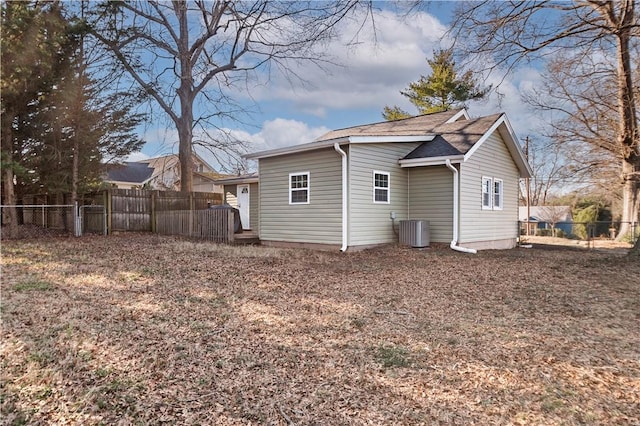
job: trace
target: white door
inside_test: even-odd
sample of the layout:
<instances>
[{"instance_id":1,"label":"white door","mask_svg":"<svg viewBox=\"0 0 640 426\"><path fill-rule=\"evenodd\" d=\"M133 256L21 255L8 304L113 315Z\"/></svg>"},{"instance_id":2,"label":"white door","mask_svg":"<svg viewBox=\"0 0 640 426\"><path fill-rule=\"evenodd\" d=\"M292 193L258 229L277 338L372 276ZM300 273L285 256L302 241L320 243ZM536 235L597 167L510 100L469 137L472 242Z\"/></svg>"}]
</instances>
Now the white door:
<instances>
[{"instance_id":1,"label":"white door","mask_svg":"<svg viewBox=\"0 0 640 426\"><path fill-rule=\"evenodd\" d=\"M239 185L238 188L237 201L240 214L241 221L243 229L250 229L250 219L249 215L250 199L249 185Z\"/></svg>"}]
</instances>

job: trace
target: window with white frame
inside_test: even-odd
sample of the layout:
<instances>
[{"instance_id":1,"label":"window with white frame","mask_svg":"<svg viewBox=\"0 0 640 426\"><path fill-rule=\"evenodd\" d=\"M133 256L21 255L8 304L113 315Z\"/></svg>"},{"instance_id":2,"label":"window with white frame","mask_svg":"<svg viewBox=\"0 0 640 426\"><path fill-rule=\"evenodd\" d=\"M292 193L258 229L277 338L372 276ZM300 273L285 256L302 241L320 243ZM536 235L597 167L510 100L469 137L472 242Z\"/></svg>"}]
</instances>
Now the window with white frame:
<instances>
[{"instance_id":1,"label":"window with white frame","mask_svg":"<svg viewBox=\"0 0 640 426\"><path fill-rule=\"evenodd\" d=\"M503 180L501 179L489 177L482 177L482 210L502 210L503 206Z\"/></svg>"},{"instance_id":2,"label":"window with white frame","mask_svg":"<svg viewBox=\"0 0 640 426\"><path fill-rule=\"evenodd\" d=\"M374 171L373 174L373 199L374 203L390 203L390 175L388 172Z\"/></svg>"},{"instance_id":3,"label":"window with white frame","mask_svg":"<svg viewBox=\"0 0 640 426\"><path fill-rule=\"evenodd\" d=\"M488 210L492 209L492 178L486 177L482 177L482 209Z\"/></svg>"},{"instance_id":4,"label":"window with white frame","mask_svg":"<svg viewBox=\"0 0 640 426\"><path fill-rule=\"evenodd\" d=\"M309 204L310 194L310 176L309 172L304 172L302 173L293 173L289 174L289 204Z\"/></svg>"},{"instance_id":5,"label":"window with white frame","mask_svg":"<svg viewBox=\"0 0 640 426\"><path fill-rule=\"evenodd\" d=\"M503 181L500 179L494 178L493 183L493 210L502 210L503 206Z\"/></svg>"}]
</instances>

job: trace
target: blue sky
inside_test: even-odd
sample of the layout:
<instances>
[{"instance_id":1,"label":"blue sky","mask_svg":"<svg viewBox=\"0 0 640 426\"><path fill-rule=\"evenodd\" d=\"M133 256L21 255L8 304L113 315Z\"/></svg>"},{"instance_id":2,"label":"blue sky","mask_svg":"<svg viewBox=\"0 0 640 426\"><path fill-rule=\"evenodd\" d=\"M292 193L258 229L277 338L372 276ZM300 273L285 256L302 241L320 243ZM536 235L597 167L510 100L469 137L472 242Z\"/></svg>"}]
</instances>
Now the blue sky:
<instances>
[{"instance_id":1,"label":"blue sky","mask_svg":"<svg viewBox=\"0 0 640 426\"><path fill-rule=\"evenodd\" d=\"M385 105L398 105L411 112L413 107L399 93L411 82L430 72L426 58L431 58L434 50L448 46L451 42L444 37L455 2L431 2L427 9L406 20L389 10L379 10L375 17L376 30L367 25L358 32L357 22L344 22L340 38L327 46L327 51L340 66L330 66L323 70L311 64L304 64L294 70L305 78L305 82L290 82L283 76L273 72L250 87L248 93L239 92L235 99L255 110L251 115L242 118L243 123L225 122L224 129L247 141L250 152L309 142L329 130L381 121L381 111ZM500 95L493 93L487 100L469 104L469 112L474 117L502 111L507 113L517 135L521 138L535 134L541 118L531 113L520 99L520 92L537 84L540 78L539 71L533 68L522 68L504 78L500 72L485 76L487 84L500 84ZM132 155L130 159L134 160L177 152L177 137L174 129L165 129L165 120L158 120L157 124L152 122L141 133L147 142L141 153ZM215 163L206 152L199 153L216 167Z\"/></svg>"}]
</instances>

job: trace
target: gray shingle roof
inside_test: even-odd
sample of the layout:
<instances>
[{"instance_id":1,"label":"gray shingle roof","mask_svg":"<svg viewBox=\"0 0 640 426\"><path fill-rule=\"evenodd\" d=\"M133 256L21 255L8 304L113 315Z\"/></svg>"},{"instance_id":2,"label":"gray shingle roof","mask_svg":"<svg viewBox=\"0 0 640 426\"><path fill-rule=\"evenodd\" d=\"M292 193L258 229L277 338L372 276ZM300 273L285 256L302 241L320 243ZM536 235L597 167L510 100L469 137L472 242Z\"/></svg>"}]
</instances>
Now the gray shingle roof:
<instances>
[{"instance_id":1,"label":"gray shingle roof","mask_svg":"<svg viewBox=\"0 0 640 426\"><path fill-rule=\"evenodd\" d=\"M438 135L431 141L423 143L403 158L404 159L410 159L423 158L447 156L461 155L462 153L447 142L442 136Z\"/></svg>"},{"instance_id":2,"label":"gray shingle roof","mask_svg":"<svg viewBox=\"0 0 640 426\"><path fill-rule=\"evenodd\" d=\"M435 128L458 114L462 110L458 109L454 110L418 116L400 120L382 122L357 126L331 131L317 138L316 141L321 141L353 136L409 136L428 135L433 134L434 127Z\"/></svg>"},{"instance_id":3,"label":"gray shingle roof","mask_svg":"<svg viewBox=\"0 0 640 426\"><path fill-rule=\"evenodd\" d=\"M152 176L154 169L150 167L148 163L130 162L124 162L126 163L111 165L107 170L107 180L110 181L126 182L139 183L143 183Z\"/></svg>"},{"instance_id":4,"label":"gray shingle roof","mask_svg":"<svg viewBox=\"0 0 640 426\"><path fill-rule=\"evenodd\" d=\"M502 114L494 114L489 116L468 120L463 117L451 123L446 122L461 111L460 109L418 116L400 120L357 126L331 131L319 137L316 141L323 141L347 137L360 136L404 136L437 135L432 141L425 142L403 158L405 159L424 158L466 154L471 148L486 133Z\"/></svg>"},{"instance_id":5,"label":"gray shingle roof","mask_svg":"<svg viewBox=\"0 0 640 426\"><path fill-rule=\"evenodd\" d=\"M496 121L500 118L502 114L495 114L475 119L465 120L460 120L450 123L442 124L433 128L433 133L438 135L455 150L460 154L465 154L471 149L473 145L481 139ZM426 142L422 145L430 144L432 142ZM414 158L426 158L424 157L411 157Z\"/></svg>"}]
</instances>

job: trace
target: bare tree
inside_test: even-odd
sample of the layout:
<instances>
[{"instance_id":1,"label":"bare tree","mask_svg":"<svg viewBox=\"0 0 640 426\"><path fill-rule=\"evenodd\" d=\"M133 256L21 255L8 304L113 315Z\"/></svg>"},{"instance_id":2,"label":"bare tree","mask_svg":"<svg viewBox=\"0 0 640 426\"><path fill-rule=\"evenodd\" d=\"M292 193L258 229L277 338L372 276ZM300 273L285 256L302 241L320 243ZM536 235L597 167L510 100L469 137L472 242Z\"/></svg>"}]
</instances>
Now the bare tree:
<instances>
[{"instance_id":1,"label":"bare tree","mask_svg":"<svg viewBox=\"0 0 640 426\"><path fill-rule=\"evenodd\" d=\"M533 170L533 176L530 180L529 193L529 201L532 206L546 205L552 196L557 195L567 182L574 182L575 174L575 169L567 166L567 159L560 147L546 139L544 140L532 140L527 145L526 155L529 163ZM524 198L527 188L521 188L521 194Z\"/></svg>"},{"instance_id":2,"label":"bare tree","mask_svg":"<svg viewBox=\"0 0 640 426\"><path fill-rule=\"evenodd\" d=\"M617 125L616 90L616 75L609 65L611 59L602 51L590 56L576 56L576 52L570 53L561 53L548 62L541 84L524 95L524 100L538 110L549 112L557 118L548 121L544 134L550 142L547 151L561 154L563 158L562 169L572 174L572 183L581 182L590 186L592 191L596 189L603 189L611 194L621 195L623 182L618 179L620 166L624 161L624 152L620 150L616 138ZM639 99L635 92L635 99Z\"/></svg>"},{"instance_id":3,"label":"bare tree","mask_svg":"<svg viewBox=\"0 0 640 426\"><path fill-rule=\"evenodd\" d=\"M220 119L237 119L245 112L243 107L234 100L234 94L244 92L250 96L252 76L258 71L268 71L275 67L289 78L298 78L292 65L300 61L312 61L321 66L329 58L322 48L336 33L338 23L350 15L362 2L351 0L339 2L328 2L212 1L197 0L167 2L153 1L110 2L94 24L94 33L114 55L131 76L153 99L174 125L178 133L182 191L192 190L192 154L194 144L200 144L222 159L240 152L241 142L220 131ZM203 139L194 138L194 133L204 135Z\"/></svg>"},{"instance_id":4,"label":"bare tree","mask_svg":"<svg viewBox=\"0 0 640 426\"><path fill-rule=\"evenodd\" d=\"M557 232L556 225L567 220L567 217L571 218L571 207L565 206L543 205L538 207L538 219L542 221L550 224L552 228L552 235L553 237L557 236Z\"/></svg>"},{"instance_id":5,"label":"bare tree","mask_svg":"<svg viewBox=\"0 0 640 426\"><path fill-rule=\"evenodd\" d=\"M579 2L519 1L466 3L457 7L452 33L456 39L459 54L492 59L486 63L488 69L502 69L508 72L525 60L545 59L563 52L573 52L586 60L601 52L605 52L613 59L608 65L615 76L613 105L615 111L612 137L608 140L620 161L620 177L622 181L623 203L621 215L623 222L638 221L640 207L640 140L634 85L638 77L631 64L631 46L638 41L640 30L636 0L589 0ZM601 147L603 140L596 146Z\"/></svg>"}]
</instances>

